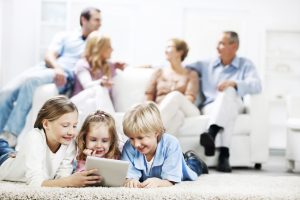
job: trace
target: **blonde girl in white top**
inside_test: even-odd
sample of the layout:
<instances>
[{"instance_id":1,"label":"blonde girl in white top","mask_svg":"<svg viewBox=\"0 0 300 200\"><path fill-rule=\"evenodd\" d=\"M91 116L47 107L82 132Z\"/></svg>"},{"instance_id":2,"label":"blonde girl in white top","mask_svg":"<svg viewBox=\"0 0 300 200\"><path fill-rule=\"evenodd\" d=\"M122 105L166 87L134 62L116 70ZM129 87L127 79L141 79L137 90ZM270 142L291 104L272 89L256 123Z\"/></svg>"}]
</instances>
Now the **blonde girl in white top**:
<instances>
[{"instance_id":1,"label":"blonde girl in white top","mask_svg":"<svg viewBox=\"0 0 300 200\"><path fill-rule=\"evenodd\" d=\"M73 161L76 155L76 147L74 141L74 139L77 133L76 129L78 118L78 112L76 107L70 100L63 96L57 96L47 101L40 110L34 125L34 129L26 135L26 137L20 144L20 148L15 157L10 156L0 165L0 180L16 181L21 182L25 182L30 185L34 186L73 187L78 187L95 184L100 182L100 177L93 175L97 170L93 170L85 171L72 174L73 168Z\"/></svg>"}]
</instances>

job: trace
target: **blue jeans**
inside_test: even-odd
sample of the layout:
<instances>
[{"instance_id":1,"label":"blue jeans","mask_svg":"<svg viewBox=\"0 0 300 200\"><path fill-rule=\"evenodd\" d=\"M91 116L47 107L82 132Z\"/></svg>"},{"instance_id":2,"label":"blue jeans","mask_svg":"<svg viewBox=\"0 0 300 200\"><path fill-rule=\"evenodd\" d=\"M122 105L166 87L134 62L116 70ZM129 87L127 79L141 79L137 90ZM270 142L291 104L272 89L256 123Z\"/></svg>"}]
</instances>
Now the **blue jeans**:
<instances>
[{"instance_id":1,"label":"blue jeans","mask_svg":"<svg viewBox=\"0 0 300 200\"><path fill-rule=\"evenodd\" d=\"M75 76L73 71L71 70L64 69L67 81L67 83L62 87L58 87L59 94L67 94L69 96L71 95L75 82Z\"/></svg>"},{"instance_id":2,"label":"blue jeans","mask_svg":"<svg viewBox=\"0 0 300 200\"><path fill-rule=\"evenodd\" d=\"M41 65L30 69L21 74L20 76L13 80L7 85L0 90L0 133L6 131L12 133L17 137L21 132L24 127L26 121L26 117L30 110L31 109L34 92L39 86L50 83L54 83L54 70ZM66 72L67 78L70 83L66 84L68 89L72 88L72 83L73 77L72 72ZM66 89L62 88L59 88L61 93L66 92Z\"/></svg>"},{"instance_id":3,"label":"blue jeans","mask_svg":"<svg viewBox=\"0 0 300 200\"><path fill-rule=\"evenodd\" d=\"M189 167L199 176L203 173L202 171L203 167L199 161L200 160L194 159L187 159L186 162Z\"/></svg>"},{"instance_id":4,"label":"blue jeans","mask_svg":"<svg viewBox=\"0 0 300 200\"><path fill-rule=\"evenodd\" d=\"M6 141L2 139L0 139L0 167L4 161L8 159L6 158L8 158L10 153L15 151L13 150L15 149L10 148L7 142L8 141Z\"/></svg>"}]
</instances>

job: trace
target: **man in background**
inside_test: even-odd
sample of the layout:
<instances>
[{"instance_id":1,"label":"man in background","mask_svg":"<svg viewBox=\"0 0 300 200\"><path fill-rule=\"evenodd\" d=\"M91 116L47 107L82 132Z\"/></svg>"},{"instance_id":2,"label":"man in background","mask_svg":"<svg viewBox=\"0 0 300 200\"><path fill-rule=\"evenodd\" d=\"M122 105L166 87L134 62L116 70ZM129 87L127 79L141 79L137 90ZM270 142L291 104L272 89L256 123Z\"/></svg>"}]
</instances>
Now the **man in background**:
<instances>
[{"instance_id":1,"label":"man in background","mask_svg":"<svg viewBox=\"0 0 300 200\"><path fill-rule=\"evenodd\" d=\"M232 31L226 31L222 33L217 46L217 49L219 56L215 59L207 61L201 61L188 65L189 68L196 70L201 77L200 82L200 88L202 88L202 93L205 99L200 106L201 111L210 117L209 127L208 130L200 135L200 143L204 148L206 156L213 156L215 152L215 139L217 134L220 133L220 147L219 145L220 154L218 160L217 170L223 172L231 172L231 167L229 161L229 151L231 140L231 136L238 114L242 112L243 106L242 97L247 94L256 94L261 92L261 82L253 63L248 59L235 55L239 47L239 37L237 33Z\"/></svg>"},{"instance_id":2,"label":"man in background","mask_svg":"<svg viewBox=\"0 0 300 200\"><path fill-rule=\"evenodd\" d=\"M36 88L42 85L50 83L55 83L58 88L60 94L66 94L73 88L74 76L72 70L76 63L81 57L85 47L86 39L90 33L100 28L101 24L101 14L99 9L93 7L89 7L81 11L80 20L81 30L77 31L60 33L55 36L48 49L45 56L45 62L36 67L29 69L8 83L7 85L0 89L0 138L6 139L11 147L16 146L17 137L20 133L25 125L26 117L31 108L33 95Z\"/></svg>"}]
</instances>

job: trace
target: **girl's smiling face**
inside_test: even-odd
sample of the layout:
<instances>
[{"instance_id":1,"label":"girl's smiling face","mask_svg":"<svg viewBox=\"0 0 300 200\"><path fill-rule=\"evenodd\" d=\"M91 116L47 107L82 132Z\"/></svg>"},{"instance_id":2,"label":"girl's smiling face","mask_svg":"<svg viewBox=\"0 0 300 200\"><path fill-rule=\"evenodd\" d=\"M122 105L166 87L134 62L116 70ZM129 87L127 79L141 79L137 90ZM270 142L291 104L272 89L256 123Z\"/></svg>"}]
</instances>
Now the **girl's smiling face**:
<instances>
[{"instance_id":1,"label":"girl's smiling face","mask_svg":"<svg viewBox=\"0 0 300 200\"><path fill-rule=\"evenodd\" d=\"M89 131L86 137L86 148L92 150L93 150L93 156L101 157L105 157L105 156L108 152L110 148L111 142L111 140L108 128L106 125L100 122L93 122L90 124Z\"/></svg>"},{"instance_id":2,"label":"girl's smiling face","mask_svg":"<svg viewBox=\"0 0 300 200\"><path fill-rule=\"evenodd\" d=\"M43 122L43 126L45 130L48 145L52 152L56 152L61 144L65 145L70 144L72 140L73 140L77 133L78 114L76 110L73 112L67 113L63 115L57 119L53 121L50 121L46 119Z\"/></svg>"}]
</instances>

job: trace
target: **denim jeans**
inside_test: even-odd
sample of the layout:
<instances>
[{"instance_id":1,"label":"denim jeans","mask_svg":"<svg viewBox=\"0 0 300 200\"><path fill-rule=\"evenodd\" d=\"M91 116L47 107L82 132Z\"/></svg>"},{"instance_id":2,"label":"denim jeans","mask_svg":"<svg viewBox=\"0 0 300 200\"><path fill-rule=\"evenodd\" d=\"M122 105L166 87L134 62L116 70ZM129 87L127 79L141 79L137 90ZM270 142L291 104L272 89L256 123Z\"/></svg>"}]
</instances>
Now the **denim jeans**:
<instances>
[{"instance_id":1,"label":"denim jeans","mask_svg":"<svg viewBox=\"0 0 300 200\"><path fill-rule=\"evenodd\" d=\"M24 127L26 121L26 117L30 110L31 109L34 92L36 88L42 85L54 82L54 70L46 67L43 65L41 65L30 69L21 74L20 76L13 80L7 85L0 90L0 133L6 131L12 133L17 137L21 132ZM66 72L67 78L72 84L73 77L71 72ZM61 93L67 91L63 88L60 88ZM68 89L73 87L67 83Z\"/></svg>"},{"instance_id":2,"label":"denim jeans","mask_svg":"<svg viewBox=\"0 0 300 200\"><path fill-rule=\"evenodd\" d=\"M186 160L186 164L199 176L203 173L202 171L203 167L201 163L200 164L199 160L191 158Z\"/></svg>"},{"instance_id":3,"label":"denim jeans","mask_svg":"<svg viewBox=\"0 0 300 200\"><path fill-rule=\"evenodd\" d=\"M6 141L2 139L0 139L0 167L2 163L9 157L9 153L14 152L14 149L10 148L7 142L8 141Z\"/></svg>"},{"instance_id":4,"label":"denim jeans","mask_svg":"<svg viewBox=\"0 0 300 200\"><path fill-rule=\"evenodd\" d=\"M59 94L67 94L69 96L71 95L75 82L75 76L73 71L71 70L64 69L65 74L67 81L65 85L61 87L58 87Z\"/></svg>"}]
</instances>

